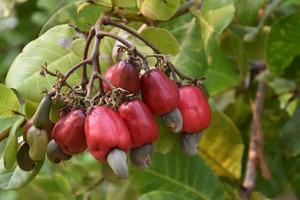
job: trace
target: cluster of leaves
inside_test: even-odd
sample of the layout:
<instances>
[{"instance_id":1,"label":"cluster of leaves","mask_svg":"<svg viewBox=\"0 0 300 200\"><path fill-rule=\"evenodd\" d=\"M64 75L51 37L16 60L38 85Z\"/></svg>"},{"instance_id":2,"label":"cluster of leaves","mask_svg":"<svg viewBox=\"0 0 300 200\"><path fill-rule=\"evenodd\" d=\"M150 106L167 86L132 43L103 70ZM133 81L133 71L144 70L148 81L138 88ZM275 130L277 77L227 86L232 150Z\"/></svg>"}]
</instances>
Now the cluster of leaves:
<instances>
[{"instance_id":1,"label":"cluster of leaves","mask_svg":"<svg viewBox=\"0 0 300 200\"><path fill-rule=\"evenodd\" d=\"M0 138L8 137L0 142L1 155L0 164L0 188L5 190L20 188L36 177L31 183L14 193L6 193L0 189L1 196L9 195L13 198L22 197L40 199L58 198L65 199L89 198L96 199L181 199L239 199L239 186L242 181L246 163L251 121L251 103L255 95L257 80L261 80L267 85L267 91L264 111L261 115L264 138L264 151L272 176L271 180L265 180L258 173L256 191L252 195L252 199L264 199L288 195L300 197L299 185L300 179L300 146L299 142L300 116L299 91L300 70L299 66L300 4L298 0L253 0L249 1L239 0L211 0L191 6L189 12L183 15L177 12L187 2L178 0L109 0L79 1L65 1L58 8L53 1L41 0L20 4L13 9L12 4L7 4L13 15L0 20L0 24L10 19L21 20L14 30L0 30L5 32L0 37L1 48L14 47L4 49L5 53L0 55L0 76L2 81L6 78L5 85L0 85ZM138 30L142 36L150 41L165 54L171 55L172 62L185 74L196 77L206 77L204 83L214 100L215 110L210 128L204 132L200 143L199 156L187 158L176 149L176 140L170 131L161 125L161 137L156 147L158 152L150 168L142 172L138 169L132 168L134 172L128 181L114 184L102 181L98 163L86 153L58 166L50 165L46 159L41 172L39 166L33 172L24 172L16 166L15 157L19 137L22 131L19 127L25 119L31 117L42 96L41 91L45 88L49 90L55 78L39 76L40 68L46 62L49 70L65 72L81 59L85 38L68 24L75 24L82 31L87 31L103 11L113 16L123 16L128 20L131 27ZM101 43L101 67L104 71L115 62L118 43L106 37ZM140 41L118 29L109 30L130 41L147 54L152 54L151 50ZM26 41L33 39L39 26L47 18L47 22L42 26L39 37L28 44L9 66L12 61ZM71 76L70 84L78 82L82 75L78 72ZM256 70L259 66L265 68L258 76L254 76ZM51 117L53 121L57 120L56 112L53 108ZM173 149L165 143L173 143ZM145 27L144 23L154 25ZM31 9L32 13L24 12ZM56 9L53 15L49 14Z\"/></svg>"}]
</instances>

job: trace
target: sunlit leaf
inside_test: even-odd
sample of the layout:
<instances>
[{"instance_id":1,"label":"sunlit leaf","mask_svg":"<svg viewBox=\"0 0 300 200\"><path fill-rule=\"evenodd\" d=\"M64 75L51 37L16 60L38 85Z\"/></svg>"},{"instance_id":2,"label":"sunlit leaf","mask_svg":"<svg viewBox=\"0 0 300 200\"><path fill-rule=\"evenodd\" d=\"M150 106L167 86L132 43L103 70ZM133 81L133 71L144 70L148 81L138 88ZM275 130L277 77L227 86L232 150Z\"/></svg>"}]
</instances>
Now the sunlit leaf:
<instances>
[{"instance_id":1,"label":"sunlit leaf","mask_svg":"<svg viewBox=\"0 0 300 200\"><path fill-rule=\"evenodd\" d=\"M66 25L61 25L53 28L48 31L35 40L26 45L23 50L13 62L6 78L6 84L11 87L16 89L21 95L28 99L36 102L40 101L43 95L41 92L43 88L50 90L52 86L50 85L57 79L48 75L45 77L40 76L40 70L42 65L47 64L49 71L55 72L57 69L61 72L65 72L80 61L80 57L76 56L69 48L73 39L77 34L74 29ZM71 75L69 84L73 84L81 78L80 70Z\"/></svg>"},{"instance_id":2,"label":"sunlit leaf","mask_svg":"<svg viewBox=\"0 0 300 200\"><path fill-rule=\"evenodd\" d=\"M166 30L161 28L147 27L149 28L145 28L141 33L141 35L149 41L156 47L160 49L163 54L167 54L176 55L179 51L179 45L175 37L170 33ZM157 37L159 37L159 40L157 40Z\"/></svg>"},{"instance_id":3,"label":"sunlit leaf","mask_svg":"<svg viewBox=\"0 0 300 200\"><path fill-rule=\"evenodd\" d=\"M1 96L0 101L0 110L12 111L16 111L18 112L20 108L20 104L18 100L18 99L13 91L6 86L2 84L0 84L0 92Z\"/></svg>"},{"instance_id":4,"label":"sunlit leaf","mask_svg":"<svg viewBox=\"0 0 300 200\"><path fill-rule=\"evenodd\" d=\"M239 179L241 175L242 159L244 147L239 130L236 127L232 121L224 114L216 111L213 115L211 124L209 128L203 132L203 135L200 141L200 146L199 150L200 154L213 170L220 176L224 176L228 177L232 179Z\"/></svg>"},{"instance_id":5,"label":"sunlit leaf","mask_svg":"<svg viewBox=\"0 0 300 200\"><path fill-rule=\"evenodd\" d=\"M233 0L225 0L221 1L217 0L212 0L208 1L204 1L201 10L200 14L198 14L199 21L201 26L201 33L202 37L207 60L210 65L213 60L212 55L219 42L219 36L223 31L229 24L233 18L235 9L234 10Z\"/></svg>"},{"instance_id":6,"label":"sunlit leaf","mask_svg":"<svg viewBox=\"0 0 300 200\"><path fill-rule=\"evenodd\" d=\"M88 3L83 1L78 1L80 2L76 2L68 4L64 6L54 13L47 21L42 28L41 33L42 34L44 33L51 28L58 25L65 24L73 24L77 26L80 30L84 31L88 31L93 23L94 25L96 21L102 11L109 10L109 8L102 7L96 4L92 3Z\"/></svg>"},{"instance_id":7,"label":"sunlit leaf","mask_svg":"<svg viewBox=\"0 0 300 200\"><path fill-rule=\"evenodd\" d=\"M162 21L167 20L173 16L179 7L180 5L180 0L144 0L141 6L140 10L143 15L152 20L160 20Z\"/></svg>"}]
</instances>

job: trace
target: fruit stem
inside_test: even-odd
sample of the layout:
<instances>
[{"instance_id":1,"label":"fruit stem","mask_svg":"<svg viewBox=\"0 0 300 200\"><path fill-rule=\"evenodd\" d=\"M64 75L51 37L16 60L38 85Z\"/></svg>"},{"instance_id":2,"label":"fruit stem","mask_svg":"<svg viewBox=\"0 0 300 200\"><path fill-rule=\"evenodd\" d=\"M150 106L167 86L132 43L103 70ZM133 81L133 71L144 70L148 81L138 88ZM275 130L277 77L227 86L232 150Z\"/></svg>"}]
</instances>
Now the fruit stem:
<instances>
[{"instance_id":1,"label":"fruit stem","mask_svg":"<svg viewBox=\"0 0 300 200\"><path fill-rule=\"evenodd\" d=\"M9 130L8 129L0 133L0 141L1 141L9 136Z\"/></svg>"},{"instance_id":2,"label":"fruit stem","mask_svg":"<svg viewBox=\"0 0 300 200\"><path fill-rule=\"evenodd\" d=\"M102 20L102 24L105 25L111 25L119 28L131 34L142 41L156 53L158 54L162 54L162 52L156 47L146 39L138 33L138 32L123 24L115 21L109 18L111 17L108 16L103 16ZM185 79L193 81L196 79L191 77L190 77L181 73L169 60L167 63L168 67L176 73L181 79Z\"/></svg>"},{"instance_id":3,"label":"fruit stem","mask_svg":"<svg viewBox=\"0 0 300 200\"><path fill-rule=\"evenodd\" d=\"M156 53L161 54L161 51L153 45L147 40L140 35L139 33L127 26L121 23L117 22L113 20L108 16L104 16L102 19L103 26L104 25L111 25L119 28L131 34L136 37L142 41L148 46L156 52Z\"/></svg>"},{"instance_id":4,"label":"fruit stem","mask_svg":"<svg viewBox=\"0 0 300 200\"><path fill-rule=\"evenodd\" d=\"M95 29L96 28L92 27L87 37L85 46L83 54L83 60L86 60L88 56L89 47L93 38L95 35ZM82 89L85 91L86 90L86 86L88 83L87 73L87 69L86 65L88 64L84 64L82 70L82 76L81 83Z\"/></svg>"},{"instance_id":5,"label":"fruit stem","mask_svg":"<svg viewBox=\"0 0 300 200\"><path fill-rule=\"evenodd\" d=\"M122 38L117 36L118 35L111 34L113 33L103 32L98 32L96 36L97 37L102 37L107 36L105 37L110 37L118 41L124 45L135 54L139 56L143 61L145 63L147 63L147 59L146 58L141 52L136 49L137 48ZM149 68L147 64L142 66L144 67L144 68L148 70Z\"/></svg>"},{"instance_id":6,"label":"fruit stem","mask_svg":"<svg viewBox=\"0 0 300 200\"><path fill-rule=\"evenodd\" d=\"M79 68L85 66L83 65L89 64L91 63L91 59L86 59L77 64L66 72L66 74L65 74L63 79L62 80L63 83L67 82L66 81L72 74L73 73Z\"/></svg>"},{"instance_id":7,"label":"fruit stem","mask_svg":"<svg viewBox=\"0 0 300 200\"><path fill-rule=\"evenodd\" d=\"M112 83L101 75L102 74L96 73L95 76L102 80L102 81L108 85L111 90L115 89L115 88Z\"/></svg>"}]
</instances>

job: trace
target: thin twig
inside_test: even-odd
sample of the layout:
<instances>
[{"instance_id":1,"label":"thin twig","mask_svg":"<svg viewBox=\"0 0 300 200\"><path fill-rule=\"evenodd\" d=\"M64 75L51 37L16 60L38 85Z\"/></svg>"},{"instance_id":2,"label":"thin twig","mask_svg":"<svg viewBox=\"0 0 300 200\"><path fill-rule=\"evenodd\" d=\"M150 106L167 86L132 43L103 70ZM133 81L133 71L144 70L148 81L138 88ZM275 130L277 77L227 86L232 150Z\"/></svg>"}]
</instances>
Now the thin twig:
<instances>
[{"instance_id":1,"label":"thin twig","mask_svg":"<svg viewBox=\"0 0 300 200\"><path fill-rule=\"evenodd\" d=\"M65 82L70 76L71 75L79 68L87 64L90 64L91 62L91 60L89 59L85 59L87 60L84 60L77 64L68 71L66 73L64 76L63 80L61 81Z\"/></svg>"},{"instance_id":2,"label":"thin twig","mask_svg":"<svg viewBox=\"0 0 300 200\"><path fill-rule=\"evenodd\" d=\"M0 141L1 141L9 136L9 132L10 131L6 130L0 133Z\"/></svg>"},{"instance_id":3,"label":"thin twig","mask_svg":"<svg viewBox=\"0 0 300 200\"><path fill-rule=\"evenodd\" d=\"M91 62L92 68L92 75L93 73L97 73L101 74L100 64L99 59L100 54L99 50L100 46L100 42L102 38L98 37L95 37L95 39L91 55L91 59L92 63ZM99 18L96 23L95 28L95 34L97 35L98 32L100 32L101 20L101 18ZM98 78L99 89L102 96L104 93L103 85L102 81ZM91 94L91 91L88 91L89 94ZM90 81L91 83L91 80ZM90 87L91 89L91 86Z\"/></svg>"},{"instance_id":4,"label":"thin twig","mask_svg":"<svg viewBox=\"0 0 300 200\"><path fill-rule=\"evenodd\" d=\"M93 38L95 34L95 29L93 26L90 31L86 40L86 42L83 54L83 60L86 60L88 56L89 47ZM82 74L81 85L83 90L86 90L86 85L88 82L87 73L87 69L86 64L83 65Z\"/></svg>"},{"instance_id":5,"label":"thin twig","mask_svg":"<svg viewBox=\"0 0 300 200\"><path fill-rule=\"evenodd\" d=\"M259 81L255 102L251 105L253 114L251 130L251 135L247 162L244 182L243 183L242 199L247 200L249 199L252 192L255 186L256 177L257 171L257 167L261 164L265 165L262 169L267 170L262 173L270 177L270 172L267 163L264 158L263 153L263 142L261 122L261 116L260 116L263 111L265 96L265 89L266 91L265 85L263 81Z\"/></svg>"},{"instance_id":6,"label":"thin twig","mask_svg":"<svg viewBox=\"0 0 300 200\"><path fill-rule=\"evenodd\" d=\"M98 34L97 32L97 37L101 37L105 36L110 37L118 41L127 47L127 48L132 49L133 49L133 50L142 60L146 60L146 57L131 44L122 38L115 35L111 33L105 32L99 32Z\"/></svg>"},{"instance_id":7,"label":"thin twig","mask_svg":"<svg viewBox=\"0 0 300 200\"><path fill-rule=\"evenodd\" d=\"M162 54L162 52L150 42L142 36L136 31L135 30L130 28L123 24L110 19L108 16L104 16L102 20L103 25L111 25L119 28L131 34L142 41L148 46L157 54ZM167 63L167 64L169 68L176 72L177 75L182 79L192 80L192 81L196 79L191 77L190 77L181 73L169 60Z\"/></svg>"},{"instance_id":8,"label":"thin twig","mask_svg":"<svg viewBox=\"0 0 300 200\"><path fill-rule=\"evenodd\" d=\"M190 8L194 6L196 4L197 7L202 4L200 3L203 1L201 1L197 3L195 2L199 0L191 0L189 1L188 1L181 5L181 6L171 18L172 19L176 18L185 14L189 12Z\"/></svg>"},{"instance_id":9,"label":"thin twig","mask_svg":"<svg viewBox=\"0 0 300 200\"><path fill-rule=\"evenodd\" d=\"M108 85L111 90L113 90L115 88L111 82L102 76L100 75L102 74L96 73L95 76L102 80L102 81Z\"/></svg>"},{"instance_id":10,"label":"thin twig","mask_svg":"<svg viewBox=\"0 0 300 200\"><path fill-rule=\"evenodd\" d=\"M103 25L111 25L119 28L126 31L127 32L131 34L136 37L142 41L148 46L156 52L156 53L161 54L161 51L152 44L147 40L143 38L140 34L133 29L132 29L127 26L123 24L110 19L110 17L106 16L104 16L102 20Z\"/></svg>"}]
</instances>

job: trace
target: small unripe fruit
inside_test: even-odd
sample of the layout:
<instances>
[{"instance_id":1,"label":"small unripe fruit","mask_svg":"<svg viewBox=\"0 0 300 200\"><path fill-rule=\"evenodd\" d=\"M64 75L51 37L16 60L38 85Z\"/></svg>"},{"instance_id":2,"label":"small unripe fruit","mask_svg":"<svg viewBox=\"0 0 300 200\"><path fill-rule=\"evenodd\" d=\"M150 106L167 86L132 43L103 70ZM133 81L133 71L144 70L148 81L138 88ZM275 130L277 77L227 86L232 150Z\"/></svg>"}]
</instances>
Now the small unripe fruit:
<instances>
[{"instance_id":1,"label":"small unripe fruit","mask_svg":"<svg viewBox=\"0 0 300 200\"><path fill-rule=\"evenodd\" d=\"M126 179L128 176L128 171L127 158L126 154L123 150L117 149L113 149L108 153L107 160L107 161L109 165L116 175L121 179Z\"/></svg>"},{"instance_id":2,"label":"small unripe fruit","mask_svg":"<svg viewBox=\"0 0 300 200\"><path fill-rule=\"evenodd\" d=\"M34 116L33 117L33 125L38 128L42 128L45 129L47 124L48 124L50 120L49 117L51 108L52 100L52 96L49 94L47 94L42 100L39 105Z\"/></svg>"},{"instance_id":3,"label":"small unripe fruit","mask_svg":"<svg viewBox=\"0 0 300 200\"><path fill-rule=\"evenodd\" d=\"M33 127L33 118L30 118L25 124L23 127L23 138L25 142L27 142L26 137L26 133L27 135L28 130L32 125ZM52 130L54 126L54 123L51 121L49 121L46 125L45 129L47 133L48 137L48 142L50 142L52 138Z\"/></svg>"},{"instance_id":4,"label":"small unripe fruit","mask_svg":"<svg viewBox=\"0 0 300 200\"><path fill-rule=\"evenodd\" d=\"M47 132L45 130L36 128L35 126L32 126L28 131L26 135L26 137L29 147L29 155L31 159L35 161L39 161L43 159L45 155L47 150L48 138Z\"/></svg>"},{"instance_id":5,"label":"small unripe fruit","mask_svg":"<svg viewBox=\"0 0 300 200\"><path fill-rule=\"evenodd\" d=\"M69 160L72 156L67 154L63 152L57 143L53 140L51 140L48 145L47 148L47 156L50 161L56 164L61 162L63 160Z\"/></svg>"},{"instance_id":6,"label":"small unripe fruit","mask_svg":"<svg viewBox=\"0 0 300 200\"><path fill-rule=\"evenodd\" d=\"M25 143L21 144L17 152L17 163L20 168L21 169L25 171L32 171L35 166L35 162L30 158L29 153L29 146L28 144L24 142Z\"/></svg>"},{"instance_id":7,"label":"small unripe fruit","mask_svg":"<svg viewBox=\"0 0 300 200\"><path fill-rule=\"evenodd\" d=\"M161 118L166 127L170 128L174 133L179 133L181 130L183 125L183 121L182 116L178 108L176 108L170 112L165 114L161 116Z\"/></svg>"},{"instance_id":8,"label":"small unripe fruit","mask_svg":"<svg viewBox=\"0 0 300 200\"><path fill-rule=\"evenodd\" d=\"M198 133L188 134L183 133L180 139L180 145L183 151L188 155L194 155L198 153L199 139L200 141L201 136L201 132Z\"/></svg>"},{"instance_id":9,"label":"small unripe fruit","mask_svg":"<svg viewBox=\"0 0 300 200\"><path fill-rule=\"evenodd\" d=\"M131 149L130 154L130 159L132 163L133 164L138 167L145 168L149 167L149 166L151 162L151 158L154 152L154 148L153 144L146 144L140 147Z\"/></svg>"}]
</instances>

